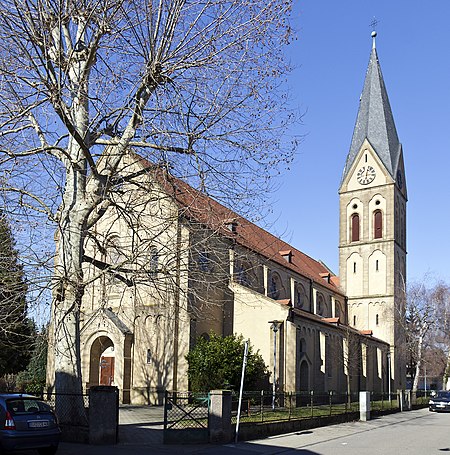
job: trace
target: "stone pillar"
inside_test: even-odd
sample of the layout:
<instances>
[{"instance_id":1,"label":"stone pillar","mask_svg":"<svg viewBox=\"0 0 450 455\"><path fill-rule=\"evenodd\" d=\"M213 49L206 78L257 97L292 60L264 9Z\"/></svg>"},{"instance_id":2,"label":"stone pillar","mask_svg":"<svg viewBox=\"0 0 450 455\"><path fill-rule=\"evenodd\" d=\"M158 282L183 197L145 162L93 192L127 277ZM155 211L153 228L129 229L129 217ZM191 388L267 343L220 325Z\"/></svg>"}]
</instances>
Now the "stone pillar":
<instances>
[{"instance_id":1,"label":"stone pillar","mask_svg":"<svg viewBox=\"0 0 450 455\"><path fill-rule=\"evenodd\" d=\"M401 412L406 411L410 411L412 407L411 404L411 391L408 390L406 391L400 389L399 388L397 392L398 396L399 408Z\"/></svg>"},{"instance_id":2,"label":"stone pillar","mask_svg":"<svg viewBox=\"0 0 450 455\"><path fill-rule=\"evenodd\" d=\"M118 437L118 418L119 396L118 388L114 386L94 386L89 389L89 444L116 444Z\"/></svg>"},{"instance_id":3,"label":"stone pillar","mask_svg":"<svg viewBox=\"0 0 450 455\"><path fill-rule=\"evenodd\" d=\"M405 409L403 410L411 411L412 409L412 402L413 404L412 398L412 394L411 390L406 390L405 393Z\"/></svg>"},{"instance_id":4,"label":"stone pillar","mask_svg":"<svg viewBox=\"0 0 450 455\"><path fill-rule=\"evenodd\" d=\"M370 392L365 391L361 391L359 394L360 408L360 419L361 421L365 421L370 420L371 403L370 402Z\"/></svg>"},{"instance_id":5,"label":"stone pillar","mask_svg":"<svg viewBox=\"0 0 450 455\"><path fill-rule=\"evenodd\" d=\"M209 428L210 442L219 444L228 443L232 440L231 411L232 398L231 391L225 390L214 390L210 392Z\"/></svg>"}]
</instances>

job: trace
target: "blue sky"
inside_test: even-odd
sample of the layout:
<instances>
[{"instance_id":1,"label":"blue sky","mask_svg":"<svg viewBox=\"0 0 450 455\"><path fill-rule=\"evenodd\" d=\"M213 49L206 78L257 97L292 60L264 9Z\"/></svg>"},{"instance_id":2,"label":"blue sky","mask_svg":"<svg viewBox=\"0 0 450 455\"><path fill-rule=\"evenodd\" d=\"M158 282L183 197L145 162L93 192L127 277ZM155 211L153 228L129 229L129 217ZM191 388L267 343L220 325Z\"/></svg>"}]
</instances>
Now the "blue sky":
<instances>
[{"instance_id":1,"label":"blue sky","mask_svg":"<svg viewBox=\"0 0 450 455\"><path fill-rule=\"evenodd\" d=\"M435 278L450 281L449 272L450 243L447 237L450 221L450 162L448 132L450 128L450 2L443 0L424 2L413 0L351 1L315 0L295 1L292 22L299 38L287 50L295 69L290 77L293 104L304 113L303 124L296 126L291 133L304 136L295 164L280 179L279 188L273 195L274 210L271 230L310 256L323 261L338 274L338 187L350 143L371 48L371 22L375 16L378 21L377 50L400 140L403 146L408 193L407 220L408 252L408 280L419 280L429 273Z\"/></svg>"}]
</instances>

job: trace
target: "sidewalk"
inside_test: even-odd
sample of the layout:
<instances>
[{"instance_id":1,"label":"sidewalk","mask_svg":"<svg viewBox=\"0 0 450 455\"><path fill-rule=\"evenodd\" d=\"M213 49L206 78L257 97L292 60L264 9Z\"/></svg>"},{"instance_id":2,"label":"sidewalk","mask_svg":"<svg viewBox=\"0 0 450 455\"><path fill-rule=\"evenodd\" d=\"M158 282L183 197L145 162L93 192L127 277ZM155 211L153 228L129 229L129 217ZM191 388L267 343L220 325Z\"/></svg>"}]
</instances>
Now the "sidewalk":
<instances>
[{"instance_id":1,"label":"sidewalk","mask_svg":"<svg viewBox=\"0 0 450 455\"><path fill-rule=\"evenodd\" d=\"M163 445L158 439L162 429L157 421L158 412L153 409L153 422L138 425L122 423L121 428L127 435L125 440L114 446L94 446L77 444L61 443L58 455L147 455L151 454L214 455L249 455L260 454L269 455L293 453L300 454L318 454L313 450L319 445L331 441L345 440L346 438L355 436L362 437L369 432L384 431L396 425L417 425L425 418L430 417L430 412L426 409L393 414L365 422L353 422L323 427L305 431L276 436L265 439L220 446L210 445ZM132 410L120 416L123 422L131 422L138 417L136 413L134 418ZM151 437L141 438L145 431L153 433ZM134 434L135 440L131 439ZM367 449L365 453L370 453ZM154 438L153 442L149 441Z\"/></svg>"}]
</instances>

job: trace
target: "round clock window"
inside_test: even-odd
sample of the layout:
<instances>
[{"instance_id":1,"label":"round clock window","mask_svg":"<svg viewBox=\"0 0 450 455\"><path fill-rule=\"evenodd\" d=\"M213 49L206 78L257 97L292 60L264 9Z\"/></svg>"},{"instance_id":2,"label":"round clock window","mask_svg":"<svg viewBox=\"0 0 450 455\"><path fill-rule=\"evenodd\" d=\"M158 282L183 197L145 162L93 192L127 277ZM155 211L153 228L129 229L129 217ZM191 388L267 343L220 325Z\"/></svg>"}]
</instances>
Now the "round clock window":
<instances>
[{"instance_id":1,"label":"round clock window","mask_svg":"<svg viewBox=\"0 0 450 455\"><path fill-rule=\"evenodd\" d=\"M369 184L374 180L376 176L376 172L374 168L371 166L365 166L358 170L357 175L357 180L360 184L365 185Z\"/></svg>"}]
</instances>

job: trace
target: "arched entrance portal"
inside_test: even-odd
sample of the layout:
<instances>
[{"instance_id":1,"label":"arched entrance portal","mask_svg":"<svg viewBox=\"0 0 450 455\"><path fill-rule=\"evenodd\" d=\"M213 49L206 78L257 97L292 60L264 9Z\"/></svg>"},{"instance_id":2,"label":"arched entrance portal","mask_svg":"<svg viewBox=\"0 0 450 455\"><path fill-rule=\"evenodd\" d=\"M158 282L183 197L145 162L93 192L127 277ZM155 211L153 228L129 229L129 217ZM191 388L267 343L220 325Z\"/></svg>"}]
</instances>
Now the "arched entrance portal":
<instances>
[{"instance_id":1,"label":"arched entrance portal","mask_svg":"<svg viewBox=\"0 0 450 455\"><path fill-rule=\"evenodd\" d=\"M114 385L115 354L114 344L110 338L106 336L99 336L93 343L91 347L90 356L89 383L90 386L101 385Z\"/></svg>"}]
</instances>

